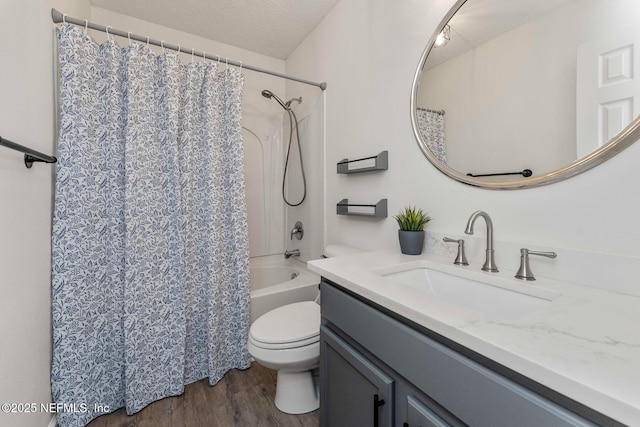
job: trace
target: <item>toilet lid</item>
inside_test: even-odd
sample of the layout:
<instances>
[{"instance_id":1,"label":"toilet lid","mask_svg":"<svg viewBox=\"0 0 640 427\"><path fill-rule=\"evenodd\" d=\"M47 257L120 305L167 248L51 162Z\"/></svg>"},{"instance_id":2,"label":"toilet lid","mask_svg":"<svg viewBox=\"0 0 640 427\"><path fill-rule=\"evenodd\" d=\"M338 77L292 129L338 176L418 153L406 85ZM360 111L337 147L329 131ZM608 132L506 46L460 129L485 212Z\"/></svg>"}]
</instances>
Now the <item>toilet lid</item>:
<instances>
[{"instance_id":1,"label":"toilet lid","mask_svg":"<svg viewBox=\"0 0 640 427\"><path fill-rule=\"evenodd\" d=\"M320 306L311 300L303 302L286 305L273 310L259 317L252 325L250 329L250 337L255 341L270 344L278 344L291 343L304 340L318 336L320 327Z\"/></svg>"}]
</instances>

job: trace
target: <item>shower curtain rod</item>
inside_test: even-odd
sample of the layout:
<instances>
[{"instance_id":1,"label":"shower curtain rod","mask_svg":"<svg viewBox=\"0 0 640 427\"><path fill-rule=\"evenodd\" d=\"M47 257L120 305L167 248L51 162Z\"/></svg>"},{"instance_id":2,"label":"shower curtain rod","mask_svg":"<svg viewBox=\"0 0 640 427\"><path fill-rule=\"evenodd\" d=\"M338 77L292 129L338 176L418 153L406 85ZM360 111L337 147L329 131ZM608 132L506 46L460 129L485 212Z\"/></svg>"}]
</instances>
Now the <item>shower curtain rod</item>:
<instances>
[{"instance_id":1,"label":"shower curtain rod","mask_svg":"<svg viewBox=\"0 0 640 427\"><path fill-rule=\"evenodd\" d=\"M438 110L421 107L417 107L418 110L426 111L428 112L435 113L439 115L445 115L445 110Z\"/></svg>"},{"instance_id":2,"label":"shower curtain rod","mask_svg":"<svg viewBox=\"0 0 640 427\"><path fill-rule=\"evenodd\" d=\"M64 22L89 28L95 30L141 42L146 43L187 54L191 53L196 56L219 61L221 60L220 56L207 54L204 52L188 48L183 48L179 46L152 39L129 32L111 28L110 26L103 26L84 20L70 17L65 15L52 7L51 12L53 23L60 23ZM224 62L233 66L271 75L282 78L318 87L322 90L326 90L327 82L318 83L291 76L249 65L236 61L228 60L228 58L224 58Z\"/></svg>"}]
</instances>

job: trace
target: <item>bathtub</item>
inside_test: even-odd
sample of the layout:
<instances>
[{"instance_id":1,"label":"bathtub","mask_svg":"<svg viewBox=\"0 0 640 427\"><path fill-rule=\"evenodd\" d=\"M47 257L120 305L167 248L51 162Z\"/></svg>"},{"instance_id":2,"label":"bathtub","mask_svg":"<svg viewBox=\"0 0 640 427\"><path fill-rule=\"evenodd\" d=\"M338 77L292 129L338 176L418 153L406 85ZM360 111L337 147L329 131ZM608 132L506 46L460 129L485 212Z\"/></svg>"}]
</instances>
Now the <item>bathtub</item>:
<instances>
[{"instance_id":1,"label":"bathtub","mask_svg":"<svg viewBox=\"0 0 640 427\"><path fill-rule=\"evenodd\" d=\"M320 276L306 269L306 264L294 258L284 259L282 255L273 255L275 256L258 257L250 259L250 281L251 319L252 323L263 314L283 305L304 301L312 301L316 299L319 291Z\"/></svg>"}]
</instances>

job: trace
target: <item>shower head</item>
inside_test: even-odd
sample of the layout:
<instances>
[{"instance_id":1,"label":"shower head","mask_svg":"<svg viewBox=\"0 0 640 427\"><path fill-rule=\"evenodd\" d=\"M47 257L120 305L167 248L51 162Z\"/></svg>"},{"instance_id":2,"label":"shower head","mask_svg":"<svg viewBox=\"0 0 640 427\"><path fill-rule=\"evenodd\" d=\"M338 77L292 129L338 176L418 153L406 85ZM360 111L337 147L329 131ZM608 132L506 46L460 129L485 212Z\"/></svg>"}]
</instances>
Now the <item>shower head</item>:
<instances>
[{"instance_id":1,"label":"shower head","mask_svg":"<svg viewBox=\"0 0 640 427\"><path fill-rule=\"evenodd\" d=\"M269 99L273 98L274 99L286 110L290 110L291 104L291 103L295 101L295 102L302 103L302 97L294 98L291 99L285 103L279 97L274 94L269 90L263 90L261 93L264 97Z\"/></svg>"},{"instance_id":2,"label":"shower head","mask_svg":"<svg viewBox=\"0 0 640 427\"><path fill-rule=\"evenodd\" d=\"M262 96L269 99L274 98L285 110L289 110L290 108L289 109L290 104L286 104L277 96L270 91L268 90L263 90L262 92Z\"/></svg>"}]
</instances>

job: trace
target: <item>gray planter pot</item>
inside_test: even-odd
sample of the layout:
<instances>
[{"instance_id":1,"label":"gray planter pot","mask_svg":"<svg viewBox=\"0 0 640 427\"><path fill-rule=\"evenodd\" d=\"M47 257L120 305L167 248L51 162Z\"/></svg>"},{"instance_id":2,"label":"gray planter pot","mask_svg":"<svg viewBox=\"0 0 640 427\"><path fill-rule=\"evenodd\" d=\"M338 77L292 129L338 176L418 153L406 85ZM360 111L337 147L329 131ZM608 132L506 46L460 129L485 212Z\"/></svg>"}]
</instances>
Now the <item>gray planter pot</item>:
<instances>
[{"instance_id":1,"label":"gray planter pot","mask_svg":"<svg viewBox=\"0 0 640 427\"><path fill-rule=\"evenodd\" d=\"M420 255L422 252L424 243L425 233L424 231L407 231L399 230L398 232L401 251L403 254L414 255Z\"/></svg>"}]
</instances>

